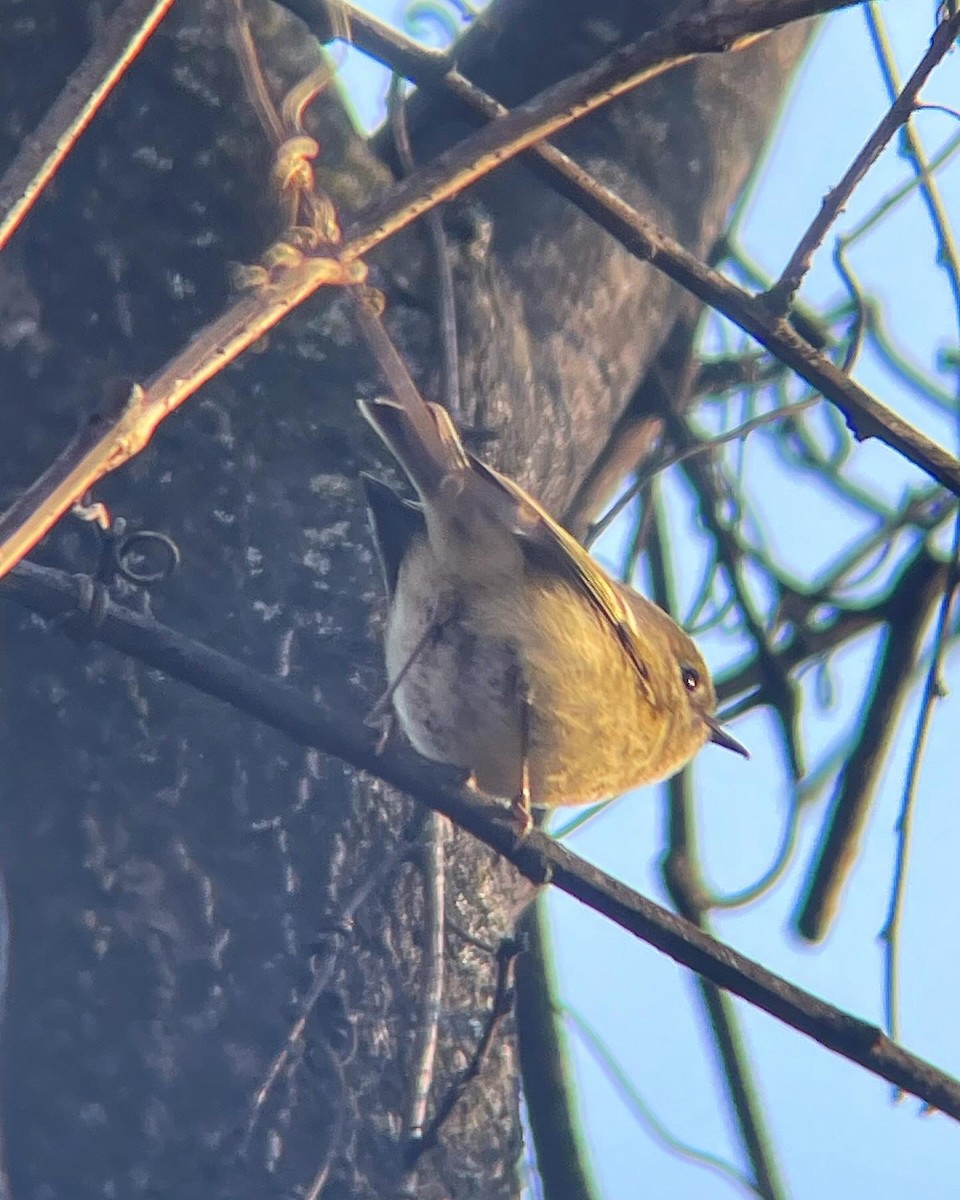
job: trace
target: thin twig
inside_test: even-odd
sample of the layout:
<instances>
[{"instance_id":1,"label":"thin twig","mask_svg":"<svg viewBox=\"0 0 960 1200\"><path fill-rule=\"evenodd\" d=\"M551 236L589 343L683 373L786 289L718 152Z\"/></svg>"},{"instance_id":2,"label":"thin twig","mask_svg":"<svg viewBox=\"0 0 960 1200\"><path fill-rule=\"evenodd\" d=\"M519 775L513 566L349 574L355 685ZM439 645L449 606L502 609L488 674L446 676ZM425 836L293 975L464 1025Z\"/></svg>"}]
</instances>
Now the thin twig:
<instances>
[{"instance_id":1,"label":"thin twig","mask_svg":"<svg viewBox=\"0 0 960 1200\"><path fill-rule=\"evenodd\" d=\"M554 999L554 977L545 899L542 895L523 913L517 934L525 948L516 965L517 998L515 1011L522 1088L544 1194L550 1200L595 1200L597 1193L589 1168L588 1151L577 1115L576 1091L568 1060L567 1040Z\"/></svg>"},{"instance_id":2,"label":"thin twig","mask_svg":"<svg viewBox=\"0 0 960 1200\"><path fill-rule=\"evenodd\" d=\"M783 832L772 863L760 876L747 885L733 892L723 893L704 887L704 902L711 911L743 908L767 894L780 880L791 865L797 845L801 811L804 805L805 793L800 793L800 784L795 784L789 809L785 816ZM804 789L809 786L810 776L809 772L802 783Z\"/></svg>"},{"instance_id":3,"label":"thin twig","mask_svg":"<svg viewBox=\"0 0 960 1200\"><path fill-rule=\"evenodd\" d=\"M890 905L881 936L885 946L885 1015L887 1028L894 1037L899 1027L898 963L900 919L902 911L915 797L935 701L945 694L940 675L946 648L952 603L960 581L960 512L956 519L950 568L943 591L934 637L929 669L925 680L920 710L911 748L901 805L896 824L897 838L896 860Z\"/></svg>"},{"instance_id":4,"label":"thin twig","mask_svg":"<svg viewBox=\"0 0 960 1200\"><path fill-rule=\"evenodd\" d=\"M744 629L756 647L755 661L761 678L764 694L780 725L794 778L799 779L804 773L800 726L800 703L797 689L771 643L771 639L748 591L743 573L744 554L733 532L720 516L722 508L721 496L712 476L700 460L695 457L686 459L683 464L684 471L699 500L700 511L705 525L715 543L717 559L723 566L735 597ZM676 431L673 439L680 444L689 439L688 427L679 419L671 419L671 426Z\"/></svg>"},{"instance_id":5,"label":"thin twig","mask_svg":"<svg viewBox=\"0 0 960 1200\"><path fill-rule=\"evenodd\" d=\"M924 368L907 358L909 351L897 346L885 327L883 318L878 305L869 305L867 312L868 331L871 349L879 358L886 369L902 384L909 388L916 396L935 407L943 414L949 417L956 417L957 405L954 394L939 386L933 378L925 373ZM956 147L960 150L960 137Z\"/></svg>"},{"instance_id":6,"label":"thin twig","mask_svg":"<svg viewBox=\"0 0 960 1200\"><path fill-rule=\"evenodd\" d=\"M280 116L274 104L261 67L257 50L252 34L248 15L243 0L224 0L227 19L227 36L240 70L242 81L248 102L259 120L262 130L275 149L281 145L286 135Z\"/></svg>"},{"instance_id":7,"label":"thin twig","mask_svg":"<svg viewBox=\"0 0 960 1200\"><path fill-rule=\"evenodd\" d=\"M407 1165L411 1170L423 1154L434 1147L444 1126L471 1083L478 1078L502 1022L512 1009L514 991L513 980L515 963L520 950L519 945L511 939L505 939L497 950L497 975L494 995L484 1027L470 1061L456 1080L452 1083L422 1137L410 1143L408 1147Z\"/></svg>"},{"instance_id":8,"label":"thin twig","mask_svg":"<svg viewBox=\"0 0 960 1200\"><path fill-rule=\"evenodd\" d=\"M318 1200L328 1179L338 1152L344 1151L344 1136L349 1105L344 1067L340 1057L330 1043L324 1040L323 1044L331 1073L337 1078L338 1092L336 1099L331 1098L330 1106L335 1116L323 1157L310 1184L303 1194L305 1200Z\"/></svg>"},{"instance_id":9,"label":"thin twig","mask_svg":"<svg viewBox=\"0 0 960 1200\"><path fill-rule=\"evenodd\" d=\"M720 1176L744 1192L754 1196L763 1196L756 1185L740 1170L720 1157L686 1143L671 1132L645 1101L594 1028L578 1013L567 1004L561 1010L604 1073L619 1093L635 1117L652 1137L666 1152Z\"/></svg>"},{"instance_id":10,"label":"thin twig","mask_svg":"<svg viewBox=\"0 0 960 1200\"><path fill-rule=\"evenodd\" d=\"M951 230L948 210L932 173L922 143L908 122L903 128L903 144L911 161L921 189L921 195L927 207L938 244L937 260L944 269L952 292L956 319L960 324L960 251ZM895 94L899 84L895 62L876 6L871 2L864 6L863 12L889 94ZM944 23L952 23L955 32L960 20L960 12L952 11ZM960 376L958 376L958 394L960 394Z\"/></svg>"},{"instance_id":11,"label":"thin twig","mask_svg":"<svg viewBox=\"0 0 960 1200\"><path fill-rule=\"evenodd\" d=\"M784 671L792 671L829 653L853 638L888 621L895 610L911 592L911 588L925 588L931 578L937 579L940 587L944 586L948 571L947 565L933 557L922 547L900 573L887 599L867 605L846 607L835 604L836 614L828 623L810 626L810 617L823 606L822 597L793 594L790 598L790 621L795 631L786 643L777 645L776 655ZM747 663L718 678L716 688L720 703L728 703L737 697L745 697L744 703L735 706L736 716L756 706L764 697L762 672L754 657Z\"/></svg>"},{"instance_id":12,"label":"thin twig","mask_svg":"<svg viewBox=\"0 0 960 1200\"><path fill-rule=\"evenodd\" d=\"M333 654L334 666L316 673L327 682L319 699L309 699L271 676L263 675L140 614L119 607L106 597L91 637L226 702L302 744L317 748L380 778L446 816L509 860L523 875L537 885L552 884L683 965L742 998L820 1044L960 1121L960 1082L888 1039L880 1028L843 1011L796 986L700 930L584 860L537 829L520 840L507 806L481 797L462 782L462 773L427 762L401 746L389 746L378 753L377 739L363 724L363 708L342 683L350 674ZM0 595L49 618L75 611L84 593L81 581L64 573L22 562L3 584Z\"/></svg>"},{"instance_id":13,"label":"thin twig","mask_svg":"<svg viewBox=\"0 0 960 1200\"><path fill-rule=\"evenodd\" d=\"M445 885L446 869L446 847L451 830L446 818L435 812L428 812L422 836L422 872L424 884L424 943L422 949L422 981L420 987L420 1009L412 1059L412 1078L406 1123L406 1135L412 1142L423 1138L430 1092L433 1082L441 1007L443 1002L445 956L444 935L446 915Z\"/></svg>"},{"instance_id":14,"label":"thin twig","mask_svg":"<svg viewBox=\"0 0 960 1200\"><path fill-rule=\"evenodd\" d=\"M383 379L394 396L416 420L429 419L426 403L418 389L403 358L396 348L385 327L381 317L383 295L374 289L352 288L349 293L357 325L380 370Z\"/></svg>"},{"instance_id":15,"label":"thin twig","mask_svg":"<svg viewBox=\"0 0 960 1200\"><path fill-rule=\"evenodd\" d=\"M817 214L799 241L780 278L766 293L766 301L772 313L779 315L785 313L811 265L814 255L856 188L898 129L908 121L913 112L917 96L929 76L951 48L960 28L960 13L943 19L937 27L929 47L910 78L852 162L839 183L827 193Z\"/></svg>"},{"instance_id":16,"label":"thin twig","mask_svg":"<svg viewBox=\"0 0 960 1200\"><path fill-rule=\"evenodd\" d=\"M241 1147L242 1152L248 1146L263 1107L278 1078L303 1036L310 1016L332 978L340 945L360 908L374 891L385 882L402 861L409 858L414 849L414 843L405 840L385 857L354 890L340 910L332 930L333 944L315 967L309 989L300 1006L299 1015L289 1030L284 1046L274 1058L253 1098Z\"/></svg>"},{"instance_id":17,"label":"thin twig","mask_svg":"<svg viewBox=\"0 0 960 1200\"><path fill-rule=\"evenodd\" d=\"M871 572L863 573L863 562L879 552L882 561L890 552L890 548L895 545L897 534L910 527L926 535L937 529L957 508L956 502L951 495L937 488L923 488L906 494L896 510L879 516L876 527L865 535L850 551L841 555L817 578L804 587L803 608L808 608L810 602L831 602L844 590L849 591L855 587L862 587ZM793 598L785 602L781 601L781 615L783 619L794 619Z\"/></svg>"},{"instance_id":18,"label":"thin twig","mask_svg":"<svg viewBox=\"0 0 960 1200\"><path fill-rule=\"evenodd\" d=\"M933 607L943 587L932 577L923 591L913 588L903 591L903 604L899 613L891 613L883 654L877 667L858 738L847 759L833 799L807 885L795 918L795 928L806 939L819 942L828 930L857 857L874 796L912 685L914 670Z\"/></svg>"},{"instance_id":19,"label":"thin twig","mask_svg":"<svg viewBox=\"0 0 960 1200\"><path fill-rule=\"evenodd\" d=\"M591 525L585 543L590 544L598 538L656 475L699 454L709 453L724 445L744 438L754 431L780 420L792 418L807 410L822 400L822 395L816 394L796 403L780 407L761 414L734 428L666 455L644 470L638 473L636 478L598 520Z\"/></svg>"},{"instance_id":20,"label":"thin twig","mask_svg":"<svg viewBox=\"0 0 960 1200\"><path fill-rule=\"evenodd\" d=\"M438 309L443 388L443 404L457 423L462 423L466 420L462 407L459 368L459 353L455 296L448 244L441 213L438 207L425 215L426 228L432 251L439 302ZM410 141L402 92L402 77L394 73L389 93L388 110L399 163L405 174L413 173L416 166Z\"/></svg>"},{"instance_id":21,"label":"thin twig","mask_svg":"<svg viewBox=\"0 0 960 1200\"><path fill-rule=\"evenodd\" d=\"M60 94L32 134L24 138L21 148L0 181L0 250L5 245L125 72L138 55L172 5L173 0L125 0L100 27L98 39L69 78Z\"/></svg>"},{"instance_id":22,"label":"thin twig","mask_svg":"<svg viewBox=\"0 0 960 1200\"><path fill-rule=\"evenodd\" d=\"M288 237L293 230L308 231L316 245L329 252L340 239L340 230L332 200L317 188L311 161L319 152L319 143L304 132L303 117L312 102L333 80L331 69L324 63L306 75L283 97L279 110L274 102L266 79L243 0L222 0L226 6L228 39L236 58L246 96L274 153L271 181L275 188L282 229ZM266 251L267 260L279 249L282 261L296 248L281 242ZM241 281L247 267L238 271Z\"/></svg>"},{"instance_id":23,"label":"thin twig","mask_svg":"<svg viewBox=\"0 0 960 1200\"><path fill-rule=\"evenodd\" d=\"M751 1164L758 1193L765 1200L779 1200L785 1193L748 1062L748 1056L730 998L709 980L699 977L696 982L713 1034L743 1149ZM693 817L690 771L683 771L667 784L669 797L667 847L661 862L662 878L677 910L700 929L708 931L706 891L702 883ZM668 542L661 504L655 499L652 506L658 534L651 540L650 563L654 600L669 611L675 610L676 603L666 549Z\"/></svg>"},{"instance_id":24,"label":"thin twig","mask_svg":"<svg viewBox=\"0 0 960 1200\"><path fill-rule=\"evenodd\" d=\"M942 693L940 673L948 636L951 608L960 576L960 516L958 512L951 556L951 563L938 616L929 670L925 681L920 711L911 749L902 801L897 823L897 854L890 906L881 936L885 944L885 1017L888 1030L896 1030L899 1025L898 968L899 935L915 795L935 701ZM903 143L913 164L938 242L938 260L946 273L953 297L956 319L960 323L960 253L950 227L948 213L921 143L910 126L904 126ZM897 88L896 66L876 7L871 3L864 8L865 19L889 93ZM949 6L950 17L955 20L960 15L955 4ZM960 394L960 378L958 374L957 387Z\"/></svg>"}]
</instances>

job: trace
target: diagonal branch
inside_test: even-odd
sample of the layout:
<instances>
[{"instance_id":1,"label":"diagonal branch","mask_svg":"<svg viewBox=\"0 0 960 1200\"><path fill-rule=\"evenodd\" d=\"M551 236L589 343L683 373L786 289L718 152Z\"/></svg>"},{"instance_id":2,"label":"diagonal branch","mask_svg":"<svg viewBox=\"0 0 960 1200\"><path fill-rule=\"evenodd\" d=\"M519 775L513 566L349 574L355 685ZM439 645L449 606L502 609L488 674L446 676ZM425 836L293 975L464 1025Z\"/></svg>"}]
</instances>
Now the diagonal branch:
<instances>
[{"instance_id":1,"label":"diagonal branch","mask_svg":"<svg viewBox=\"0 0 960 1200\"><path fill-rule=\"evenodd\" d=\"M652 265L739 326L841 409L859 439L876 436L960 495L960 463L848 377L798 331L770 307L768 296L754 297L707 266L555 147L544 141L528 147L523 159L542 177L612 235L629 252ZM421 48L351 7L351 18L359 45L424 87L444 91L458 100L470 113L490 120L501 133L505 122L533 103L543 102L550 92L511 112L450 66L445 56ZM934 38L937 54L929 68L943 55L943 39L955 36L960 17L947 20ZM288 0L288 7L297 12L311 8L311 0ZM356 230L365 231L361 216L347 235L348 242Z\"/></svg>"},{"instance_id":2,"label":"diagonal branch","mask_svg":"<svg viewBox=\"0 0 960 1200\"><path fill-rule=\"evenodd\" d=\"M366 209L347 230L337 257L307 257L270 275L269 282L237 302L203 330L143 388L136 388L120 421L105 432L73 470L70 489L53 471L44 505L30 509L22 499L0 518L0 578L44 536L63 513L103 476L142 450L164 418L322 286L362 282L365 272L362 256L417 218L533 144L628 90L702 53L713 53L750 44L770 29L817 12L848 6L855 0L753 0L734 12L689 18L649 34L540 94L404 179ZM618 228L625 246L669 275L736 322L838 406L861 438L876 436L960 495L960 462L856 384L782 320L771 318L762 300L738 288L650 226L647 221L611 192L594 201L606 227Z\"/></svg>"},{"instance_id":3,"label":"diagonal branch","mask_svg":"<svg viewBox=\"0 0 960 1200\"><path fill-rule=\"evenodd\" d=\"M172 5L173 0L125 0L103 25L93 47L68 80L60 94L32 134L25 139L19 152L0 180L0 250L7 243L124 73L142 49Z\"/></svg>"},{"instance_id":4,"label":"diagonal branch","mask_svg":"<svg viewBox=\"0 0 960 1200\"><path fill-rule=\"evenodd\" d=\"M638 938L843 1057L960 1121L960 1082L886 1037L880 1028L839 1009L792 984L611 877L538 830L519 840L507 808L479 801L477 793L464 785L461 774L429 763L402 747L388 748L378 756L375 738L363 723L361 706L343 685L342 663L325 674L325 695L315 703L284 684L141 615L114 605L104 596L91 636L219 699L286 734L300 744L316 747L376 776L450 818L512 862L523 875L538 885L550 882ZM0 594L48 618L75 612L85 588L82 579L24 562L5 580Z\"/></svg>"},{"instance_id":5,"label":"diagonal branch","mask_svg":"<svg viewBox=\"0 0 960 1200\"><path fill-rule=\"evenodd\" d=\"M949 566L922 546L901 572L886 598L865 606L838 607L835 616L825 625L811 625L811 617L824 600L819 590L808 596L795 592L789 594L789 619L794 631L785 643L777 647L777 657L784 671L791 671L832 651L849 640L879 625L894 622L903 605L932 587L942 592L949 575ZM745 665L719 677L716 682L718 699L725 704L755 689L752 701L736 707L738 712L764 698L762 671L752 657Z\"/></svg>"},{"instance_id":6,"label":"diagonal branch","mask_svg":"<svg viewBox=\"0 0 960 1200\"><path fill-rule=\"evenodd\" d=\"M934 606L943 592L946 572L928 572L926 559L919 555L905 573L903 585L897 587L897 604L891 607L884 646L856 743L846 761L830 807L816 857L795 918L795 929L808 941L820 941L826 935L858 856L876 791L913 684L914 671L921 654L924 637Z\"/></svg>"},{"instance_id":7,"label":"diagonal branch","mask_svg":"<svg viewBox=\"0 0 960 1200\"><path fill-rule=\"evenodd\" d=\"M855 158L839 183L824 197L820 210L800 240L781 276L765 295L771 313L780 315L786 312L830 227L840 214L856 188L897 130L906 123L914 112L919 92L930 75L951 48L960 28L960 11L944 17L935 32L930 45L914 72Z\"/></svg>"}]
</instances>

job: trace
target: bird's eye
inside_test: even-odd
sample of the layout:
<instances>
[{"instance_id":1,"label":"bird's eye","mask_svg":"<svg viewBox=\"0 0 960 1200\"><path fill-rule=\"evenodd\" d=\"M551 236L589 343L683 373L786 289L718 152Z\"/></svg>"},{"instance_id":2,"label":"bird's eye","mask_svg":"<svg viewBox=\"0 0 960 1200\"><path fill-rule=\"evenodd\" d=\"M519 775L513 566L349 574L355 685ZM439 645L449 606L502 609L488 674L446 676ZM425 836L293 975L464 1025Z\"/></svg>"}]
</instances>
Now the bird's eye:
<instances>
[{"instance_id":1,"label":"bird's eye","mask_svg":"<svg viewBox=\"0 0 960 1200\"><path fill-rule=\"evenodd\" d=\"M699 672L693 668L688 666L683 666L681 672L684 685L689 692L694 692L700 687L701 679Z\"/></svg>"}]
</instances>

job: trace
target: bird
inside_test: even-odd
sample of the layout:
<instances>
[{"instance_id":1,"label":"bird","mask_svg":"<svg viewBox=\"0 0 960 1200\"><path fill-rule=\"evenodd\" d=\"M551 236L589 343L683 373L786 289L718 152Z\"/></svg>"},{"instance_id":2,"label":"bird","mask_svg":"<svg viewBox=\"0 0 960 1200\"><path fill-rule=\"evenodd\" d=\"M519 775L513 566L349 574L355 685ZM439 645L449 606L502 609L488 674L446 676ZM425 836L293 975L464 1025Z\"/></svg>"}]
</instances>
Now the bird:
<instances>
[{"instance_id":1,"label":"bird","mask_svg":"<svg viewBox=\"0 0 960 1200\"><path fill-rule=\"evenodd\" d=\"M661 607L613 578L520 485L467 451L446 409L434 403L382 397L357 401L362 413L408 477L418 500L407 500L374 475L362 474L365 497L389 599L384 638L388 688L376 712L392 706L399 725L416 750L427 758L465 770L478 790L510 801L522 835L532 826L531 810L589 803L668 778L683 768L708 740L749 758L748 751L717 721L715 692L706 663L692 639Z\"/></svg>"}]
</instances>

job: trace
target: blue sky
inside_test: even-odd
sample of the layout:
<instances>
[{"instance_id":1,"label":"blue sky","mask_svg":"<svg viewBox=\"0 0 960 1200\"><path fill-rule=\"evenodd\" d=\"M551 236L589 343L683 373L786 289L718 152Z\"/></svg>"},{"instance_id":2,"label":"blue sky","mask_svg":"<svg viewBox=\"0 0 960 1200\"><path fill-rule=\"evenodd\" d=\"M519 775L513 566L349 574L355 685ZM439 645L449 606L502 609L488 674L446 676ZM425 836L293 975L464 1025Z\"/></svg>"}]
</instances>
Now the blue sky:
<instances>
[{"instance_id":1,"label":"blue sky","mask_svg":"<svg viewBox=\"0 0 960 1200\"><path fill-rule=\"evenodd\" d=\"M788 1193L828 1199L867 1194L878 1200L913 1192L937 1197L955 1193L960 1130L945 1117L919 1118L915 1101L892 1105L888 1086L737 1001ZM690 977L654 951L635 945L561 895L551 898L560 982L567 1003L588 1014L653 1109L676 1137L735 1161L739 1154ZM887 105L860 12L830 17L801 73L762 179L741 225L742 244L771 275L778 273L829 187L835 183ZM915 694L887 765L884 784L836 926L823 947L805 948L790 931L790 919L818 831L823 804L807 814L793 866L775 890L753 907L717 919L718 934L771 969L869 1020L882 1019L882 957L878 939L889 901L896 818L919 696ZM955 800L957 701L946 700L936 715L921 782L904 921L901 982L904 1043L955 1075L960 1073L960 1045L955 1032L955 998L960 992L960 970L950 944L958 906L952 879L960 837L960 815ZM735 731L754 751L751 763L707 749L695 764L700 839L708 878L721 891L741 889L764 872L776 851L790 792L770 720L759 713L739 723ZM852 253L899 344L931 368L939 350L957 340L951 295L934 261L933 237L925 212L914 197ZM595 1167L605 1196L629 1195L639 1174L649 1195L706 1199L736 1194L729 1182L669 1156L643 1136L588 1054L574 1049L585 1122ZM786 484L775 460L760 447L748 446L746 462L754 493L763 490L763 522L776 555L802 578L818 574L854 532L835 502L807 480ZM609 815L573 838L576 850L647 893L662 899L657 864L662 842L663 803L649 794L625 800ZM837 706L822 715L810 708L805 723L811 762L857 721L877 642L866 637L837 658ZM925 49L933 6L894 0L883 6L905 77ZM933 418L868 357L854 372L879 397L947 445L956 445L950 421ZM884 447L873 443L856 448L852 470L893 498L920 476ZM837 228L850 228L910 171L893 147L882 156ZM819 256L802 295L815 307L837 300L840 289L827 251ZM954 119L929 112L916 122L931 149L957 133ZM946 102L958 93L956 58L944 65L926 94ZM939 179L954 212L960 211L960 173L954 167ZM948 661L947 681L956 680L957 655Z\"/></svg>"},{"instance_id":2,"label":"blue sky","mask_svg":"<svg viewBox=\"0 0 960 1200\"><path fill-rule=\"evenodd\" d=\"M889 1086L737 1000L773 1142L790 1196L826 1199L870 1194L873 1200L897 1200L908 1191L943 1198L957 1192L960 1128L944 1116L920 1117L914 1100L892 1104ZM563 895L553 894L550 909L562 1000L590 1022L654 1112L676 1138L737 1163L740 1153L691 976ZM861 12L854 10L827 19L798 79L761 179L740 224L741 241L753 259L775 277L820 203L885 110L887 101ZM896 818L919 699L917 688L890 755L875 811L837 923L823 947L808 948L791 933L790 922L830 791L806 814L792 866L775 889L755 905L717 918L717 935L786 977L869 1020L882 1020L882 952L877 938L889 904ZM958 700L950 697L938 706L921 778L902 935L902 1041L952 1074L960 1076L960 1037L955 1030L960 961L956 948L960 895L952 882L960 846L960 806L956 802ZM699 836L707 878L719 891L738 890L761 875L775 856L791 793L771 720L759 712L738 723L735 732L754 752L750 763L708 747L695 765ZM957 346L957 320L926 212L915 194L850 253L898 345L931 372L944 348ZM738 1194L730 1181L669 1154L647 1135L585 1047L570 1035L582 1116L597 1179L603 1196L714 1199ZM763 497L762 521L772 553L800 579L816 577L858 532L845 509L807 479L786 481L780 464L759 438L745 447L751 491ZM625 799L571 837L572 848L631 885L662 900L657 866L663 843L663 792L650 789ZM804 726L812 766L857 722L876 651L876 639L864 637L834 659L835 706L824 712L809 704ZM922 405L868 354L854 372L876 395L944 444L956 448L954 422ZM889 0L881 8L905 78L930 40L933 0ZM856 448L849 471L893 500L922 477L884 446L871 442ZM885 152L836 226L848 230L911 171L894 146ZM688 541L687 501L680 488L667 483L676 511L681 591L690 601L703 551ZM831 238L804 286L803 296L815 309L837 301L841 290L830 257ZM960 130L957 117L927 111L915 123L931 154ZM950 104L960 92L960 68L955 51L925 90L925 99ZM343 72L367 97L357 105L370 115L378 85L351 54ZM938 176L950 212L960 213L959 159ZM960 655L947 660L946 681L960 691ZM703 643L716 666L730 653L717 638ZM371 10L393 19L401 4L370 5ZM617 531L598 551L615 562Z\"/></svg>"}]
</instances>

